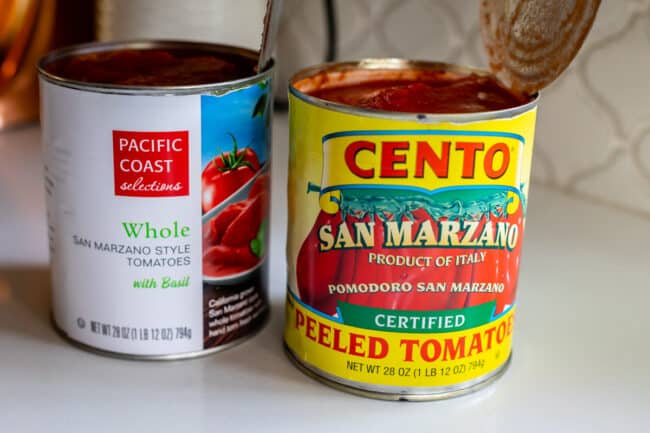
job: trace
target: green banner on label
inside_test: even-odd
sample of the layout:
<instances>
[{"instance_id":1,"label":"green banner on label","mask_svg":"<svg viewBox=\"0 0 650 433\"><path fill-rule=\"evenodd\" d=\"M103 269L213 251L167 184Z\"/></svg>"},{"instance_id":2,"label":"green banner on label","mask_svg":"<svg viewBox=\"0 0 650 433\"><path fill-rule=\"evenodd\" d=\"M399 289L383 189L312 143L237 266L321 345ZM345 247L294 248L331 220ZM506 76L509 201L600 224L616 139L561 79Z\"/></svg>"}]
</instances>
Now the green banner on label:
<instances>
[{"instance_id":1,"label":"green banner on label","mask_svg":"<svg viewBox=\"0 0 650 433\"><path fill-rule=\"evenodd\" d=\"M339 316L344 324L361 328L381 331L398 332L439 333L457 331L477 327L488 323L493 319L492 315L495 310L496 300L475 306L460 309L432 311L407 311L372 308L338 301Z\"/></svg>"}]
</instances>

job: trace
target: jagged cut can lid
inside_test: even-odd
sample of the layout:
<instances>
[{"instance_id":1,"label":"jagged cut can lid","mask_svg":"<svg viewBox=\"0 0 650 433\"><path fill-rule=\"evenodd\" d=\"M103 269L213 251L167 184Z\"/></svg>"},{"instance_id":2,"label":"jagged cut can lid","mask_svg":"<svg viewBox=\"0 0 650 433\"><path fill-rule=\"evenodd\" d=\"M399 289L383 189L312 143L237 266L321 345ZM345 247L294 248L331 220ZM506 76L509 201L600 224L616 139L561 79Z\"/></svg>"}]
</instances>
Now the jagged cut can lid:
<instances>
[{"instance_id":1,"label":"jagged cut can lid","mask_svg":"<svg viewBox=\"0 0 650 433\"><path fill-rule=\"evenodd\" d=\"M493 73L506 85L516 93L532 95L556 79L573 60L590 30L600 4L600 0L481 0L480 13L481 32Z\"/></svg>"}]
</instances>

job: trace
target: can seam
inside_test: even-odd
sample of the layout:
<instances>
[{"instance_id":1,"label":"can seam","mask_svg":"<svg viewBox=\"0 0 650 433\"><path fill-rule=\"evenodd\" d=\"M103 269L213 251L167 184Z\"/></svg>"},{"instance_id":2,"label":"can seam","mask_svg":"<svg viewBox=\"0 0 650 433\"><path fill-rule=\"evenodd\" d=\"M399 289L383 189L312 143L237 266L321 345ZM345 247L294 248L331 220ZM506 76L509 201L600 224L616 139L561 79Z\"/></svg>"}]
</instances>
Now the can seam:
<instances>
[{"instance_id":1,"label":"can seam","mask_svg":"<svg viewBox=\"0 0 650 433\"><path fill-rule=\"evenodd\" d=\"M408 60L397 58L367 58L356 61L334 62L303 69L294 74L289 80L288 89L289 94L307 103L325 109L346 114L361 115L376 118L423 123L463 123L512 117L523 114L537 106L540 96L537 92L530 101L522 105L506 109L469 113L453 113L449 114L429 113L410 113L387 111L357 107L314 97L297 89L294 85L297 81L311 77L320 73L337 72L344 70L410 70L439 70L462 73L475 73L483 76L492 74L484 69L456 65L447 63L415 60Z\"/></svg>"},{"instance_id":2,"label":"can seam","mask_svg":"<svg viewBox=\"0 0 650 433\"><path fill-rule=\"evenodd\" d=\"M70 57L75 55L129 49L182 48L222 54L241 55L250 59L257 59L257 52L246 48L226 45L185 41L159 40L132 40L119 42L89 43L69 46L49 53L40 59L37 65L37 70L41 79L62 87L105 94L168 96L197 94L216 91L220 93L225 93L262 80L269 77L273 74L275 63L271 58L265 70L248 77L216 83L212 83L181 86L136 86L86 82L68 79L48 72L45 68L49 63L62 58Z\"/></svg>"},{"instance_id":3,"label":"can seam","mask_svg":"<svg viewBox=\"0 0 650 433\"><path fill-rule=\"evenodd\" d=\"M270 321L271 315L271 308L267 305L264 319L256 327L239 338L230 342L213 348L196 351L162 355L154 355L132 354L119 352L98 348L75 339L65 332L57 323L52 312L50 315L50 320L54 329L58 335L72 345L92 354L130 361L153 361L160 362L193 359L204 357L226 350L243 343L254 337L264 329Z\"/></svg>"},{"instance_id":4,"label":"can seam","mask_svg":"<svg viewBox=\"0 0 650 433\"><path fill-rule=\"evenodd\" d=\"M363 397L379 400L392 401L401 401L418 402L435 401L458 397L468 394L476 392L486 387L494 382L504 375L511 362L512 356L512 351L506 360L498 369L476 379L450 387L441 387L441 392L426 392L418 393L405 391L399 392L384 391L368 389L345 383L338 379L317 368L310 365L298 358L297 354L290 349L284 340L283 345L285 353L289 359L301 372L315 380L340 391L346 392Z\"/></svg>"}]
</instances>

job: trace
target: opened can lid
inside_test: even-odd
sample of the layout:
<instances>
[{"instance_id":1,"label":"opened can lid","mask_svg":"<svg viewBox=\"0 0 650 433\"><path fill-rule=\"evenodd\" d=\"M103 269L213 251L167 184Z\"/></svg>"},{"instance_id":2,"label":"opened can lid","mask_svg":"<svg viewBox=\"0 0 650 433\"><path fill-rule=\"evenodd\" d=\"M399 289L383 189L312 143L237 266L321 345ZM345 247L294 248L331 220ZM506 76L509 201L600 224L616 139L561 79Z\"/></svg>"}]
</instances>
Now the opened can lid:
<instances>
[{"instance_id":1,"label":"opened can lid","mask_svg":"<svg viewBox=\"0 0 650 433\"><path fill-rule=\"evenodd\" d=\"M594 21L601 0L481 0L480 18L482 38L486 48L492 70L499 79L513 91L530 95L535 93L556 79L573 60L587 35Z\"/></svg>"}]
</instances>

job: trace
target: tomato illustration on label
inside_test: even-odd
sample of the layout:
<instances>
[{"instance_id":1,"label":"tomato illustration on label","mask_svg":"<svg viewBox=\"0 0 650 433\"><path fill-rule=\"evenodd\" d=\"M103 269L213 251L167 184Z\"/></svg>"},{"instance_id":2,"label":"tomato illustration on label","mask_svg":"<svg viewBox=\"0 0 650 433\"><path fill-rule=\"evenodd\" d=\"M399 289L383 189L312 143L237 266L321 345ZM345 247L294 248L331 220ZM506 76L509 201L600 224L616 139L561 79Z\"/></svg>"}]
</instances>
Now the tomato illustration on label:
<instances>
[{"instance_id":1,"label":"tomato illustration on label","mask_svg":"<svg viewBox=\"0 0 650 433\"><path fill-rule=\"evenodd\" d=\"M236 137L232 134L228 133L232 140L233 144L232 150L228 152L224 152L217 156L207 164L202 173L201 179L202 187L202 208L204 214L222 202L244 185L260 170L260 165L258 157L254 150L249 147L239 149Z\"/></svg>"},{"instance_id":2,"label":"tomato illustration on label","mask_svg":"<svg viewBox=\"0 0 650 433\"><path fill-rule=\"evenodd\" d=\"M499 314L513 304L519 264L520 240L523 230L522 206L516 193L496 188L484 188L429 195L399 190L346 190L341 192L338 212L331 214L321 210L299 251L296 264L298 293L301 301L328 315L336 315L341 302L379 309L415 311L456 310L496 301L495 314Z\"/></svg>"},{"instance_id":3,"label":"tomato illustration on label","mask_svg":"<svg viewBox=\"0 0 650 433\"><path fill-rule=\"evenodd\" d=\"M269 198L268 194L269 176L267 172L258 175L250 187L247 199L230 203L204 225L204 240L203 271L205 276L220 277L243 272L257 265L264 256L266 248L266 235L268 219L264 216L268 215Z\"/></svg>"},{"instance_id":4,"label":"tomato illustration on label","mask_svg":"<svg viewBox=\"0 0 650 433\"><path fill-rule=\"evenodd\" d=\"M498 377L507 365L511 351L513 325L517 311L515 296L523 238L534 133L535 109L533 104L496 116L453 115L446 119L433 115L343 110L331 104L320 105L298 93L290 94L291 116L288 189L289 217L287 243L288 289L284 340L292 357L303 367L331 383L372 395L401 400L410 393L418 399L427 394L448 397L450 389L466 390ZM347 99L348 90L326 83Z\"/></svg>"}]
</instances>

